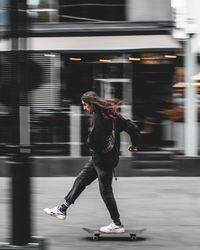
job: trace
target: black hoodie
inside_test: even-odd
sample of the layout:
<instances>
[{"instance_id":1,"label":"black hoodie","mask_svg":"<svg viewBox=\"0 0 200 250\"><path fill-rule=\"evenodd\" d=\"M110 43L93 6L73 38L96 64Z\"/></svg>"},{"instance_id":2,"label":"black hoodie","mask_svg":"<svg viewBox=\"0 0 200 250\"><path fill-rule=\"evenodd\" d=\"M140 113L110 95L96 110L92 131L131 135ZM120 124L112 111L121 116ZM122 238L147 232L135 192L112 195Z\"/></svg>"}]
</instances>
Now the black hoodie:
<instances>
[{"instance_id":1,"label":"black hoodie","mask_svg":"<svg viewBox=\"0 0 200 250\"><path fill-rule=\"evenodd\" d=\"M111 133L113 126L113 119L105 119L102 115L100 111L95 111L93 117L93 122L91 130L91 132L89 133L87 141L90 148L94 153L102 155L109 154L107 153L102 153L102 151L105 145L106 139L107 136ZM120 134L123 130L129 134L133 146L137 146L139 145L140 133L138 126L131 120L123 118L124 117L120 116L114 119L114 126L116 139L115 142L115 148L112 150L116 150L119 156L120 146Z\"/></svg>"}]
</instances>

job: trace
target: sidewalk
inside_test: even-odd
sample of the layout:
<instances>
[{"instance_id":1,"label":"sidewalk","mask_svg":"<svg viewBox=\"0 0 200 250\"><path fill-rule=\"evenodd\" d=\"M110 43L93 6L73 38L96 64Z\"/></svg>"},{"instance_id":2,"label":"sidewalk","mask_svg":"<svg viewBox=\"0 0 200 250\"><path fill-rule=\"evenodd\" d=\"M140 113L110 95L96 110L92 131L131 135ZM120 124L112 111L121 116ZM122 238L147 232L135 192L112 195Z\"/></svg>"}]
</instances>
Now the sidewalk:
<instances>
[{"instance_id":1,"label":"sidewalk","mask_svg":"<svg viewBox=\"0 0 200 250\"><path fill-rule=\"evenodd\" d=\"M93 250L100 249L142 249L154 250L158 249L183 250L198 250L200 245L200 178L194 177L142 177L120 178L112 183L120 212L122 221L127 228L147 228L147 231L142 234L135 243L124 236L102 236L101 240L97 242L92 240L89 234L81 230L82 226L96 228L111 222L107 211L100 197L97 182L92 183L82 194L78 199L76 203L69 208L68 216L66 221L61 221L44 214L42 210L45 207L51 207L62 202L63 197L74 181L72 176L67 178L32 178L32 185L33 231L32 235L43 236L46 238L48 245L48 250L66 250L89 249ZM0 207L1 211L0 226L0 239L8 237L9 231L8 219L10 216L8 209L10 202L9 197L9 178L0 178Z\"/></svg>"}]
</instances>

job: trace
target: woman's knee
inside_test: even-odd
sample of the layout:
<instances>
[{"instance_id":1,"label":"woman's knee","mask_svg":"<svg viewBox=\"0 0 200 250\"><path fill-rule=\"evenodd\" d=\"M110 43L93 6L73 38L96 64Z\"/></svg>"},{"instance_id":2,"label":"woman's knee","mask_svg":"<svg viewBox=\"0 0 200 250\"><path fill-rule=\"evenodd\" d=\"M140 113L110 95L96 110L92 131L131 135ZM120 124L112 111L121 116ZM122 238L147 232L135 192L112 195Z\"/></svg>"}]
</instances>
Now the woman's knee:
<instances>
[{"instance_id":1,"label":"woman's knee","mask_svg":"<svg viewBox=\"0 0 200 250\"><path fill-rule=\"evenodd\" d=\"M110 196L110 193L111 195L113 191L112 189L112 185L110 181L105 181L101 179L99 182L99 186L101 194L104 196Z\"/></svg>"}]
</instances>

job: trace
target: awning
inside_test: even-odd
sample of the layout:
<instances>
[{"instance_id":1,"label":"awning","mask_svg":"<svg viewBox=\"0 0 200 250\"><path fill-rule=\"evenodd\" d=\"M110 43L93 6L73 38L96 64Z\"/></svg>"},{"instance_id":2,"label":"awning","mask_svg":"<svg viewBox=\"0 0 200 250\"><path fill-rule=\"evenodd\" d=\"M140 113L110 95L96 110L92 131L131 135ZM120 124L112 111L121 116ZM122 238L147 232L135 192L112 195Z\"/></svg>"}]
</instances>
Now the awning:
<instances>
[{"instance_id":1,"label":"awning","mask_svg":"<svg viewBox=\"0 0 200 250\"><path fill-rule=\"evenodd\" d=\"M177 50L181 48L181 45L170 35L132 35L128 36L99 36L77 37L34 37L28 38L28 50L53 50L55 51L59 50L76 51L94 51L98 52L105 51L126 51L151 50Z\"/></svg>"},{"instance_id":2,"label":"awning","mask_svg":"<svg viewBox=\"0 0 200 250\"><path fill-rule=\"evenodd\" d=\"M35 51L66 51L77 52L81 51L84 52L91 51L98 52L107 51L105 52L113 51L117 51L121 52L125 51L129 52L140 51L147 50L145 51L158 50L163 50L172 51L176 50L181 49L180 43L174 39L171 35L130 35L128 36L86 36L62 37L31 37L27 39L27 49ZM0 40L0 50L11 50L11 40Z\"/></svg>"}]
</instances>

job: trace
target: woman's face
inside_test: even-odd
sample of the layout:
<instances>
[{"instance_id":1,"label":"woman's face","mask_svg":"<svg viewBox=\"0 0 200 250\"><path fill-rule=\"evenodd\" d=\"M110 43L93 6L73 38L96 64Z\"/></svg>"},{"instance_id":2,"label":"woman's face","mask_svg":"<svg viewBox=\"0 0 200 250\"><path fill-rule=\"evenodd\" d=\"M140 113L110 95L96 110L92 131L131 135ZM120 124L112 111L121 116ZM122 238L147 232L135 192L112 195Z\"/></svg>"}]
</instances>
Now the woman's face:
<instances>
[{"instance_id":1,"label":"woman's face","mask_svg":"<svg viewBox=\"0 0 200 250\"><path fill-rule=\"evenodd\" d=\"M91 104L85 103L87 102L82 101L83 109L87 111L88 113L92 113L94 110L94 106Z\"/></svg>"}]
</instances>

